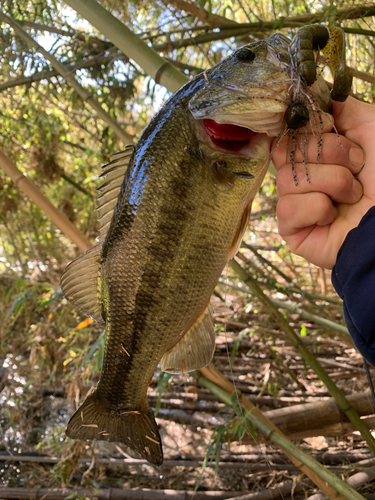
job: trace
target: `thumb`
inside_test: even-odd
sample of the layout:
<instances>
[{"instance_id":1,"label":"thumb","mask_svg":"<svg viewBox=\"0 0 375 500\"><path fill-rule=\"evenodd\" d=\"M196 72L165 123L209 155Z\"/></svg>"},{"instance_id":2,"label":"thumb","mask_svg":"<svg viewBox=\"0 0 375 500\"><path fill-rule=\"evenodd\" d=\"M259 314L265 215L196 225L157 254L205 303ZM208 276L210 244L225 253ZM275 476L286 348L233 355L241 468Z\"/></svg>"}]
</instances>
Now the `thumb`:
<instances>
[{"instance_id":1,"label":"thumb","mask_svg":"<svg viewBox=\"0 0 375 500\"><path fill-rule=\"evenodd\" d=\"M338 132L343 135L347 135L347 133L355 130L365 123L368 124L375 121L375 111L372 105L357 100L350 96L345 102L339 102L333 101L333 116L335 121L335 125Z\"/></svg>"}]
</instances>

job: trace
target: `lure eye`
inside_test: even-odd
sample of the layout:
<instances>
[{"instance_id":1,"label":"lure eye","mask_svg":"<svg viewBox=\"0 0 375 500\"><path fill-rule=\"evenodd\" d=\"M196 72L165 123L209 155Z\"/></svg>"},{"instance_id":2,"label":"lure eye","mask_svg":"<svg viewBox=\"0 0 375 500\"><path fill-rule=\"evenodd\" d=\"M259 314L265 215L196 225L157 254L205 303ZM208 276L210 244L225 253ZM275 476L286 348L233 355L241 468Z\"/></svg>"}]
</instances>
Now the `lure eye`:
<instances>
[{"instance_id":1,"label":"lure eye","mask_svg":"<svg viewBox=\"0 0 375 500\"><path fill-rule=\"evenodd\" d=\"M254 60L255 58L255 53L249 49L245 48L241 49L236 53L237 60L238 58L240 61L249 62Z\"/></svg>"}]
</instances>

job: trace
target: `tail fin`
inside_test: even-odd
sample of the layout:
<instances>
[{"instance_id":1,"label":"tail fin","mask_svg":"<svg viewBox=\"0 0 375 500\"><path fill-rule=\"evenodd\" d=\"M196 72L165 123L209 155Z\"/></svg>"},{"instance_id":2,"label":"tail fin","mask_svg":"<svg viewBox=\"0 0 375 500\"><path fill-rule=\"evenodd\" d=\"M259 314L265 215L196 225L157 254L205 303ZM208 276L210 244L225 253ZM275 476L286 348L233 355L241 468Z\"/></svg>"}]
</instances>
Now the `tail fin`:
<instances>
[{"instance_id":1,"label":"tail fin","mask_svg":"<svg viewBox=\"0 0 375 500\"><path fill-rule=\"evenodd\" d=\"M145 459L154 464L159 465L163 464L163 454L161 440L154 416L150 408L145 413L137 410L131 411L125 411L121 413L111 413L101 407L97 397L96 389L91 395L89 395L83 404L70 419L66 432L66 436L76 439L87 440L102 440L123 443L138 453Z\"/></svg>"}]
</instances>

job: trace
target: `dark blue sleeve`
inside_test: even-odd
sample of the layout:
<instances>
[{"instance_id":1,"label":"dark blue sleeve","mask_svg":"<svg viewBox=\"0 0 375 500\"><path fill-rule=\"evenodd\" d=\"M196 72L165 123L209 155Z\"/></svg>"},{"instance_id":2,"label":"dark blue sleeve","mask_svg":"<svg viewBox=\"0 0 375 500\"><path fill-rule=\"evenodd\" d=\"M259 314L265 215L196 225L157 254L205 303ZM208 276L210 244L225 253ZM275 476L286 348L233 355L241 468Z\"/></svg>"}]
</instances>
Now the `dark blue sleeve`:
<instances>
[{"instance_id":1,"label":"dark blue sleeve","mask_svg":"<svg viewBox=\"0 0 375 500\"><path fill-rule=\"evenodd\" d=\"M349 232L338 254L336 263L332 271L332 283L343 302L344 314L348 329L357 348L366 360L375 366L375 207L372 207L362 219L359 225Z\"/></svg>"}]
</instances>

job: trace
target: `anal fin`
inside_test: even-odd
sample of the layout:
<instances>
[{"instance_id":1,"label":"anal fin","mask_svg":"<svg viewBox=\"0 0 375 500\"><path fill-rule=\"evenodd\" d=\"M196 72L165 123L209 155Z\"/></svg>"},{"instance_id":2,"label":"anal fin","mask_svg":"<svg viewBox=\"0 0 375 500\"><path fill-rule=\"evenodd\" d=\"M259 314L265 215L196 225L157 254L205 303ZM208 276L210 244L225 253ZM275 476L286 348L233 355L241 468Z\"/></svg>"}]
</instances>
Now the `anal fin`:
<instances>
[{"instance_id":1,"label":"anal fin","mask_svg":"<svg viewBox=\"0 0 375 500\"><path fill-rule=\"evenodd\" d=\"M204 367L208 365L212 359L215 349L215 335L212 314L209 306L204 313L191 328L171 350L165 353L161 361L161 369L168 373L179 374L196 370Z\"/></svg>"}]
</instances>

